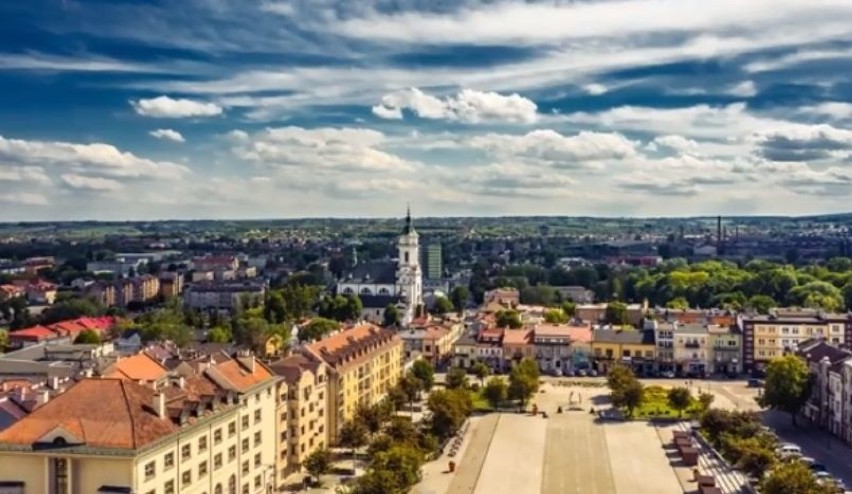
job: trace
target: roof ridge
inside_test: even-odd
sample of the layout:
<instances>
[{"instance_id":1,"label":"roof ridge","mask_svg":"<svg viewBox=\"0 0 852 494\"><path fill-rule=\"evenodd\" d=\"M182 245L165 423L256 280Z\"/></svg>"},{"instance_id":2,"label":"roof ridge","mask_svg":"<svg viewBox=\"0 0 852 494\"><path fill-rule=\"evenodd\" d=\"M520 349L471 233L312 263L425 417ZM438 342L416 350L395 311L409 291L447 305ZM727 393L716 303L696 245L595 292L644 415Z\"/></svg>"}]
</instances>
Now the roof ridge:
<instances>
[{"instance_id":1,"label":"roof ridge","mask_svg":"<svg viewBox=\"0 0 852 494\"><path fill-rule=\"evenodd\" d=\"M127 389L126 387L127 381L122 380L118 380L126 406L131 427L131 437L133 448L137 448L137 439L135 419L127 394Z\"/></svg>"}]
</instances>

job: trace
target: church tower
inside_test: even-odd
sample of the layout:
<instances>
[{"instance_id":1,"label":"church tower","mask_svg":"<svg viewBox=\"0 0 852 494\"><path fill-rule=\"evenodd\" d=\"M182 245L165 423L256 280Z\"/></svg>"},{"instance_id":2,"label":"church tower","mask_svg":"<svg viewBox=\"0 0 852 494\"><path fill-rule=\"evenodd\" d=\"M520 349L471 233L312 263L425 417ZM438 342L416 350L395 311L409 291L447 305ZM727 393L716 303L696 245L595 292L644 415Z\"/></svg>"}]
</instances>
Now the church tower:
<instances>
[{"instance_id":1,"label":"church tower","mask_svg":"<svg viewBox=\"0 0 852 494\"><path fill-rule=\"evenodd\" d=\"M397 278L398 291L403 297L406 302L407 309L404 323L407 324L413 318L415 310L423 303L422 294L422 273L420 264L419 237L413 226L409 207L407 211L404 227L398 241L398 253Z\"/></svg>"}]
</instances>

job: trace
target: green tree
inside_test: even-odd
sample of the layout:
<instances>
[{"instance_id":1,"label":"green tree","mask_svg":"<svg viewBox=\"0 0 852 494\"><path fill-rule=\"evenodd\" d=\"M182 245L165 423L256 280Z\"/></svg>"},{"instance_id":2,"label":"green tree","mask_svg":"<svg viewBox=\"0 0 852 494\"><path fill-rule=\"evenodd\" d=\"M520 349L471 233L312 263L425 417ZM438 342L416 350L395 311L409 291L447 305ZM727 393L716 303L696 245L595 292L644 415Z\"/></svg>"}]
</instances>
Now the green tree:
<instances>
[{"instance_id":1,"label":"green tree","mask_svg":"<svg viewBox=\"0 0 852 494\"><path fill-rule=\"evenodd\" d=\"M506 400L508 396L508 389L507 385L503 379L499 377L492 377L483 389L483 394L487 401L488 401L492 408L499 408Z\"/></svg>"},{"instance_id":2,"label":"green tree","mask_svg":"<svg viewBox=\"0 0 852 494\"><path fill-rule=\"evenodd\" d=\"M83 298L73 298L54 304L41 313L38 319L40 324L46 325L70 319L82 317L92 317L102 315L105 309L101 304L92 298L85 297Z\"/></svg>"},{"instance_id":3,"label":"green tree","mask_svg":"<svg viewBox=\"0 0 852 494\"><path fill-rule=\"evenodd\" d=\"M539 371L537 363L533 360L526 358L513 367L509 375L509 384L507 392L510 399L518 400L524 409L528 401L538 390L539 384Z\"/></svg>"},{"instance_id":4,"label":"green tree","mask_svg":"<svg viewBox=\"0 0 852 494\"><path fill-rule=\"evenodd\" d=\"M617 394L613 396L613 405L617 407L626 409L626 414L628 417L632 417L636 408L637 408L644 402L644 387L637 379L628 384Z\"/></svg>"},{"instance_id":5,"label":"green tree","mask_svg":"<svg viewBox=\"0 0 852 494\"><path fill-rule=\"evenodd\" d=\"M430 393L427 404L430 413L429 422L431 431L436 437L445 438L452 436L459 428L472 411L472 401L469 392L463 389L438 389Z\"/></svg>"},{"instance_id":6,"label":"green tree","mask_svg":"<svg viewBox=\"0 0 852 494\"><path fill-rule=\"evenodd\" d=\"M451 300L446 297L440 296L435 299L433 308L432 313L436 315L442 315L448 313L453 312L455 308Z\"/></svg>"},{"instance_id":7,"label":"green tree","mask_svg":"<svg viewBox=\"0 0 852 494\"><path fill-rule=\"evenodd\" d=\"M684 387L677 387L669 389L667 396L669 406L673 409L678 411L679 417L682 417L684 411L691 405L692 399L690 391Z\"/></svg>"},{"instance_id":8,"label":"green tree","mask_svg":"<svg viewBox=\"0 0 852 494\"><path fill-rule=\"evenodd\" d=\"M301 327L298 334L299 340L303 342L310 342L319 340L331 333L340 329L340 323L335 320L322 317L315 317L306 324Z\"/></svg>"},{"instance_id":9,"label":"green tree","mask_svg":"<svg viewBox=\"0 0 852 494\"><path fill-rule=\"evenodd\" d=\"M216 326L209 330L206 338L208 342L213 343L227 343L232 340L232 336L230 328L222 326Z\"/></svg>"},{"instance_id":10,"label":"green tree","mask_svg":"<svg viewBox=\"0 0 852 494\"><path fill-rule=\"evenodd\" d=\"M320 476L327 473L329 471L331 464L331 454L327 449L321 448L310 454L304 461L304 466L310 476L319 481Z\"/></svg>"},{"instance_id":11,"label":"green tree","mask_svg":"<svg viewBox=\"0 0 852 494\"><path fill-rule=\"evenodd\" d=\"M405 444L395 445L385 451L377 452L370 465L366 474L358 478L352 488L351 494L403 494L409 491L421 478L421 468L425 459L423 454L417 447Z\"/></svg>"},{"instance_id":12,"label":"green tree","mask_svg":"<svg viewBox=\"0 0 852 494\"><path fill-rule=\"evenodd\" d=\"M411 368L411 374L419 380L422 386L423 391L429 391L434 384L434 369L428 361L421 359L415 361Z\"/></svg>"},{"instance_id":13,"label":"green tree","mask_svg":"<svg viewBox=\"0 0 852 494\"><path fill-rule=\"evenodd\" d=\"M460 367L454 367L448 370L446 377L446 387L449 389L465 389L468 384L467 371Z\"/></svg>"},{"instance_id":14,"label":"green tree","mask_svg":"<svg viewBox=\"0 0 852 494\"><path fill-rule=\"evenodd\" d=\"M635 376L631 368L621 365L617 365L610 369L607 375L607 384L611 391L614 392L620 391L625 386L637 378Z\"/></svg>"},{"instance_id":15,"label":"green tree","mask_svg":"<svg viewBox=\"0 0 852 494\"><path fill-rule=\"evenodd\" d=\"M321 317L337 321L353 321L357 320L361 317L362 307L361 300L356 296L351 294L343 295L339 294L335 296L328 295L322 298L317 308L317 312Z\"/></svg>"},{"instance_id":16,"label":"green tree","mask_svg":"<svg viewBox=\"0 0 852 494\"><path fill-rule=\"evenodd\" d=\"M491 369L486 365L482 362L477 362L472 366L471 371L480 381L480 385L484 384L484 379L491 374Z\"/></svg>"},{"instance_id":17,"label":"green tree","mask_svg":"<svg viewBox=\"0 0 852 494\"><path fill-rule=\"evenodd\" d=\"M809 468L803 462L797 461L780 463L767 474L760 482L760 494L829 494L837 491L830 486L820 485L816 480Z\"/></svg>"},{"instance_id":18,"label":"green tree","mask_svg":"<svg viewBox=\"0 0 852 494\"><path fill-rule=\"evenodd\" d=\"M747 438L737 438L734 441L738 450L737 455L736 467L740 469L748 475L760 479L775 463L777 457L772 447L765 444L757 437L751 437Z\"/></svg>"},{"instance_id":19,"label":"green tree","mask_svg":"<svg viewBox=\"0 0 852 494\"><path fill-rule=\"evenodd\" d=\"M564 314L570 318L575 317L577 305L572 301L568 300L568 301L563 302L561 307Z\"/></svg>"},{"instance_id":20,"label":"green tree","mask_svg":"<svg viewBox=\"0 0 852 494\"><path fill-rule=\"evenodd\" d=\"M289 315L283 295L280 290L272 290L267 296L264 305L264 315L267 321L273 323L280 323L286 321Z\"/></svg>"},{"instance_id":21,"label":"green tree","mask_svg":"<svg viewBox=\"0 0 852 494\"><path fill-rule=\"evenodd\" d=\"M385 428L385 434L386 434L397 443L417 444L419 431L410 418L401 416L392 416Z\"/></svg>"},{"instance_id":22,"label":"green tree","mask_svg":"<svg viewBox=\"0 0 852 494\"><path fill-rule=\"evenodd\" d=\"M747 307L752 309L761 314L768 314L771 309L777 307L776 301L770 296L762 294L758 294L749 298L746 304Z\"/></svg>"},{"instance_id":23,"label":"green tree","mask_svg":"<svg viewBox=\"0 0 852 494\"><path fill-rule=\"evenodd\" d=\"M399 383L399 387L407 399L407 402L412 405L417 399L423 387L423 383L410 373L402 377Z\"/></svg>"},{"instance_id":24,"label":"green tree","mask_svg":"<svg viewBox=\"0 0 852 494\"><path fill-rule=\"evenodd\" d=\"M852 280L843 287L843 292L844 306L847 311L852 311Z\"/></svg>"},{"instance_id":25,"label":"green tree","mask_svg":"<svg viewBox=\"0 0 852 494\"><path fill-rule=\"evenodd\" d=\"M401 321L401 317L399 311L396 306L392 304L388 304L384 310L383 319L383 326L388 327L398 326Z\"/></svg>"},{"instance_id":26,"label":"green tree","mask_svg":"<svg viewBox=\"0 0 852 494\"><path fill-rule=\"evenodd\" d=\"M4 352L9 343L8 336L8 331L1 329L0 330L0 353Z\"/></svg>"},{"instance_id":27,"label":"green tree","mask_svg":"<svg viewBox=\"0 0 852 494\"><path fill-rule=\"evenodd\" d=\"M808 399L811 389L811 380L807 366L802 359L795 355L787 355L771 360L766 369L766 377L762 395L758 397L758 403L763 407L786 412L790 414L793 425L796 425L796 416Z\"/></svg>"},{"instance_id":28,"label":"green tree","mask_svg":"<svg viewBox=\"0 0 852 494\"><path fill-rule=\"evenodd\" d=\"M463 286L456 286L451 290L450 295L450 299L455 307L459 313L462 313L467 305L467 303L470 297L470 293L467 287Z\"/></svg>"},{"instance_id":29,"label":"green tree","mask_svg":"<svg viewBox=\"0 0 852 494\"><path fill-rule=\"evenodd\" d=\"M543 316L545 322L552 324L563 324L568 322L569 316L561 309L548 309L544 311Z\"/></svg>"},{"instance_id":30,"label":"green tree","mask_svg":"<svg viewBox=\"0 0 852 494\"><path fill-rule=\"evenodd\" d=\"M627 311L627 305L621 302L610 302L607 306L605 312L605 318L606 322L613 325L622 326L627 325L629 322Z\"/></svg>"},{"instance_id":31,"label":"green tree","mask_svg":"<svg viewBox=\"0 0 852 494\"><path fill-rule=\"evenodd\" d=\"M101 340L99 333L93 330L88 330L88 329L79 333L74 340L74 344L100 344Z\"/></svg>"},{"instance_id":32,"label":"green tree","mask_svg":"<svg viewBox=\"0 0 852 494\"><path fill-rule=\"evenodd\" d=\"M707 393L701 392L698 399L702 412L707 412L710 408L715 399L715 395L711 393Z\"/></svg>"},{"instance_id":33,"label":"green tree","mask_svg":"<svg viewBox=\"0 0 852 494\"><path fill-rule=\"evenodd\" d=\"M523 323L521 319L520 314L517 310L509 309L504 310L500 310L495 314L497 326L503 328L518 329L522 327Z\"/></svg>"},{"instance_id":34,"label":"green tree","mask_svg":"<svg viewBox=\"0 0 852 494\"><path fill-rule=\"evenodd\" d=\"M364 425L369 433L374 434L378 433L381 429L384 423L388 421L393 416L392 404L386 401L382 401L372 406L360 405L355 411L356 420Z\"/></svg>"},{"instance_id":35,"label":"green tree","mask_svg":"<svg viewBox=\"0 0 852 494\"><path fill-rule=\"evenodd\" d=\"M666 307L669 309L680 310L684 310L689 308L689 304L688 300L684 297L680 296L672 299L667 302Z\"/></svg>"},{"instance_id":36,"label":"green tree","mask_svg":"<svg viewBox=\"0 0 852 494\"><path fill-rule=\"evenodd\" d=\"M354 455L355 450L365 445L367 441L367 436L369 432L365 424L358 420L351 420L344 423L341 427L338 441L340 446L346 448L351 448Z\"/></svg>"}]
</instances>

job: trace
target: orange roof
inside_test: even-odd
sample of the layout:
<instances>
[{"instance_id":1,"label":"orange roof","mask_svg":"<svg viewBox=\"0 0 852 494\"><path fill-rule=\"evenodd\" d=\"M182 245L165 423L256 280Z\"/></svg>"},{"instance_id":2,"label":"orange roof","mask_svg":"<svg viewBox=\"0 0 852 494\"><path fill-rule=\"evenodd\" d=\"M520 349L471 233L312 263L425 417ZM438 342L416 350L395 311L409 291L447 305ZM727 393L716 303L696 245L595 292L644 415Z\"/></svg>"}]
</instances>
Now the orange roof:
<instances>
[{"instance_id":1,"label":"orange roof","mask_svg":"<svg viewBox=\"0 0 852 494\"><path fill-rule=\"evenodd\" d=\"M540 336L569 337L572 341L590 343L592 340L592 330L590 325L581 325L583 326L569 325L540 324L534 329L536 336Z\"/></svg>"},{"instance_id":2,"label":"orange roof","mask_svg":"<svg viewBox=\"0 0 852 494\"><path fill-rule=\"evenodd\" d=\"M71 442L82 441L87 447L104 448L135 449L155 441L177 430L179 426L168 417L161 419L152 411L154 389L119 379L85 379L1 432L0 442L23 445L33 445L52 432L60 433Z\"/></svg>"},{"instance_id":3,"label":"orange roof","mask_svg":"<svg viewBox=\"0 0 852 494\"><path fill-rule=\"evenodd\" d=\"M425 334L426 338L431 339L439 339L445 336L449 333L449 329L439 326L430 326L425 329Z\"/></svg>"},{"instance_id":4,"label":"orange roof","mask_svg":"<svg viewBox=\"0 0 852 494\"><path fill-rule=\"evenodd\" d=\"M40 340L58 337L58 333L47 327L41 325L15 331L9 333L9 337L12 339Z\"/></svg>"},{"instance_id":5,"label":"orange roof","mask_svg":"<svg viewBox=\"0 0 852 494\"><path fill-rule=\"evenodd\" d=\"M168 370L153 358L143 352L133 356L121 359L108 367L102 376L109 378L113 378L126 379L136 381L156 381L166 377Z\"/></svg>"},{"instance_id":6,"label":"orange roof","mask_svg":"<svg viewBox=\"0 0 852 494\"><path fill-rule=\"evenodd\" d=\"M371 323L363 323L344 330L336 334L308 345L308 349L317 354L322 354L324 350L329 353L334 353L357 341L363 340L381 331L383 329Z\"/></svg>"},{"instance_id":7,"label":"orange roof","mask_svg":"<svg viewBox=\"0 0 852 494\"><path fill-rule=\"evenodd\" d=\"M507 329L503 334L503 345L523 345L529 343L533 331L529 329Z\"/></svg>"},{"instance_id":8,"label":"orange roof","mask_svg":"<svg viewBox=\"0 0 852 494\"><path fill-rule=\"evenodd\" d=\"M226 389L243 392L263 383L275 379L275 374L267 367L253 357L237 357L211 366L204 373L218 385Z\"/></svg>"}]
</instances>

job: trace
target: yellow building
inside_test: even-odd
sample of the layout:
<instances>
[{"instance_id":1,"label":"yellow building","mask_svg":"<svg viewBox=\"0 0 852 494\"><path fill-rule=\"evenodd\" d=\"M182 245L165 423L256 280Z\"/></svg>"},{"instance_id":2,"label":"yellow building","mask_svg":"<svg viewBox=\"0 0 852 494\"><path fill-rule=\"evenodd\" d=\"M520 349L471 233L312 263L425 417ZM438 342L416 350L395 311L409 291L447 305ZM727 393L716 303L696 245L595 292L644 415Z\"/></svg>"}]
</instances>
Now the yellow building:
<instances>
[{"instance_id":1,"label":"yellow building","mask_svg":"<svg viewBox=\"0 0 852 494\"><path fill-rule=\"evenodd\" d=\"M308 355L295 354L270 364L270 368L283 379L278 384L278 406L276 436L278 447L278 455L276 461L279 485L283 487L283 481L287 476L300 471L302 463L312 452L329 446L326 409L328 397L327 384L327 366L319 360Z\"/></svg>"},{"instance_id":2,"label":"yellow building","mask_svg":"<svg viewBox=\"0 0 852 494\"><path fill-rule=\"evenodd\" d=\"M359 405L371 406L378 403L400 379L402 370L403 342L394 330L382 328L365 322L307 346L302 350L327 364L329 370L328 389L328 421L329 439L332 443L336 442L339 431L343 423L353 418Z\"/></svg>"},{"instance_id":3,"label":"yellow building","mask_svg":"<svg viewBox=\"0 0 852 494\"><path fill-rule=\"evenodd\" d=\"M266 493L275 483L275 444L263 431L274 430L275 397L273 392L276 380L269 370L250 358L237 358L211 365L200 374L159 388L122 378L86 378L0 433L0 482L8 492L24 494L93 494L97 493L182 494Z\"/></svg>"},{"instance_id":4,"label":"yellow building","mask_svg":"<svg viewBox=\"0 0 852 494\"><path fill-rule=\"evenodd\" d=\"M786 310L767 315L744 317L739 322L742 333L743 360L745 371L761 371L771 359L782 355L787 351L793 351L802 343L809 340L818 339L837 345L852 341L852 316L844 314L832 314L806 310Z\"/></svg>"},{"instance_id":5,"label":"yellow building","mask_svg":"<svg viewBox=\"0 0 852 494\"><path fill-rule=\"evenodd\" d=\"M630 366L638 373L652 372L655 362L655 342L653 330L634 330L596 329L592 335L592 349L594 361L598 371L605 373L613 366L618 364Z\"/></svg>"}]
</instances>

